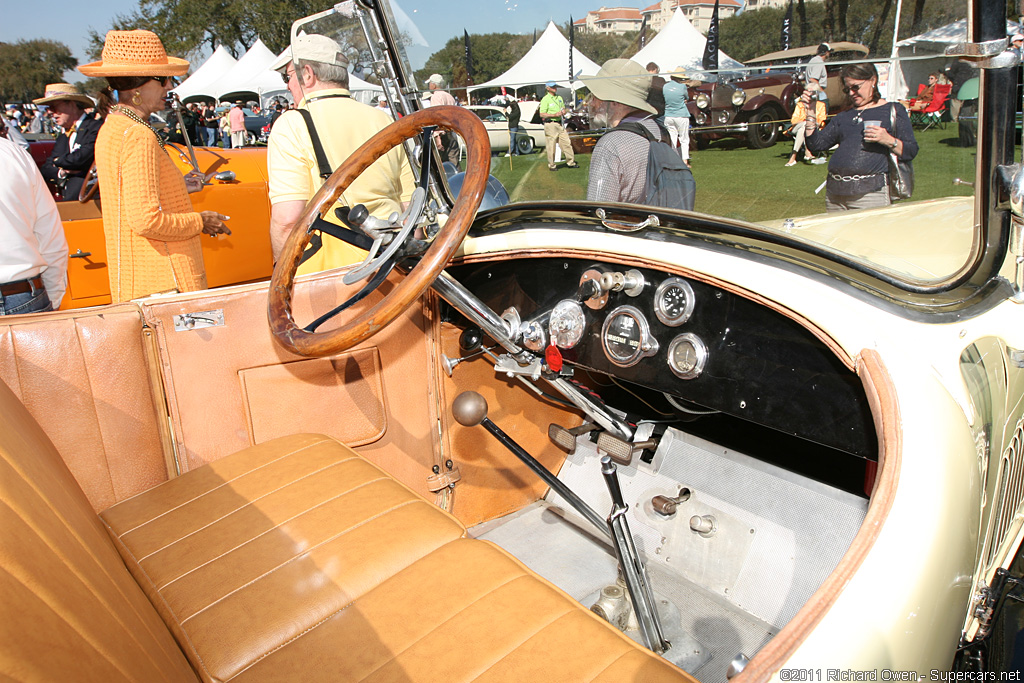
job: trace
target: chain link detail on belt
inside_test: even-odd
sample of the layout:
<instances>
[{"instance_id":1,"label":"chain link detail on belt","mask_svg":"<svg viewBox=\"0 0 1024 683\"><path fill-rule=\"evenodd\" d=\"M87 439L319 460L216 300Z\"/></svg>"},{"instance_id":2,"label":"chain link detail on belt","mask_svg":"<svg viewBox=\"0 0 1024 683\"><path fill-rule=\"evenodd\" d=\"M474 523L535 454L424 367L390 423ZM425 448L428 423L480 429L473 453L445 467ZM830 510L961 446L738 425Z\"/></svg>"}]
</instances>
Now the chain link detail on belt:
<instances>
[{"instance_id":1,"label":"chain link detail on belt","mask_svg":"<svg viewBox=\"0 0 1024 683\"><path fill-rule=\"evenodd\" d=\"M844 176L832 173L828 173L828 177L831 179L843 182L849 182L861 180L876 177L883 174L852 175L848 176Z\"/></svg>"}]
</instances>

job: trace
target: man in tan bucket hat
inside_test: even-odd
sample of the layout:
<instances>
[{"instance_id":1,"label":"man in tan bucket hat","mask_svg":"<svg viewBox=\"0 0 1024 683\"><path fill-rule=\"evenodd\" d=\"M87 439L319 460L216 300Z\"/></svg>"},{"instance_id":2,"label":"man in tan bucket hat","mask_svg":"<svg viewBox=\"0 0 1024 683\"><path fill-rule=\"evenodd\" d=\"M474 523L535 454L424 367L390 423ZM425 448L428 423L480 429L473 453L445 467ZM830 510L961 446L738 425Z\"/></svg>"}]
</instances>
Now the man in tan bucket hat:
<instances>
[{"instance_id":1,"label":"man in tan bucket hat","mask_svg":"<svg viewBox=\"0 0 1024 683\"><path fill-rule=\"evenodd\" d=\"M89 169L93 163L95 144L102 121L92 114L87 114L85 110L94 108L95 104L91 98L84 94L73 84L57 83L47 85L43 97L32 100L37 105L46 105L53 111L55 121L61 129L55 141L53 149L41 169L43 176L57 188L62 199L77 199Z\"/></svg>"}]
</instances>

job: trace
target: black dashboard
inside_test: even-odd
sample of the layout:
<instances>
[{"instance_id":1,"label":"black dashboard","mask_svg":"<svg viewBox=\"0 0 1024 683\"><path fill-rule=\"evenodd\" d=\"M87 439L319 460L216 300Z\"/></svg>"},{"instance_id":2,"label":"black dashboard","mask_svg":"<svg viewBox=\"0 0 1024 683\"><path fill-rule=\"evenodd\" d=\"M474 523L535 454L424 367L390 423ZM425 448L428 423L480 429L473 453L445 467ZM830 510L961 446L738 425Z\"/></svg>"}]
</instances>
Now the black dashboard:
<instances>
[{"instance_id":1,"label":"black dashboard","mask_svg":"<svg viewBox=\"0 0 1024 683\"><path fill-rule=\"evenodd\" d=\"M801 325L761 304L703 282L646 269L625 268L611 263L585 260L532 258L450 268L451 274L499 314L513 307L521 319L522 344L536 354L561 359L565 367L599 373L666 396L673 406L725 414L861 457L875 459L877 448L870 412L860 380L823 343Z\"/></svg>"}]
</instances>

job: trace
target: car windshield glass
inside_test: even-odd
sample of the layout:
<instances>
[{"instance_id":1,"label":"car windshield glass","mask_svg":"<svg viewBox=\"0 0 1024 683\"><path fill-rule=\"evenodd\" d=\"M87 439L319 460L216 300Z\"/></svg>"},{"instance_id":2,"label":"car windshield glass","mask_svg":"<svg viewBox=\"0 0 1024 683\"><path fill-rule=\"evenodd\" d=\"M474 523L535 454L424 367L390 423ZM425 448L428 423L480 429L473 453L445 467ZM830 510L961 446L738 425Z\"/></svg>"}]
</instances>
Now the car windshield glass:
<instances>
[{"instance_id":1,"label":"car windshield glass","mask_svg":"<svg viewBox=\"0 0 1024 683\"><path fill-rule=\"evenodd\" d=\"M330 16L330 30L349 55L350 72L379 98L388 68L403 68L409 79L408 100L412 109L454 101L474 109L488 131L491 173L505 187L511 204L540 201L595 201L618 221L641 222L643 206L666 205L646 170L657 169L668 208L680 208L790 239L838 259L853 260L899 281L937 284L966 267L975 241L974 192L978 99L977 70L943 53L946 43L897 49L898 60L890 58L891 35L883 49L849 43L819 57L814 44L799 54L758 61L771 50L748 55L720 35L718 69L703 68L705 20L693 25L681 12L667 13L647 37L644 47L623 37L621 49L613 52L587 36L588 29L576 21L571 62L568 24L539 26L535 34L504 34L501 25L493 29L503 42L501 61L481 58L497 39L492 35L460 34L446 45L429 43L411 18L430 10L429 2L382 3L396 46L379 58L358 27L357 10ZM456 136L434 136L441 160L465 171L464 146ZM655 149L668 155L650 154L651 138L666 140ZM323 31L315 19L298 31ZM642 208L622 216L621 203Z\"/></svg>"}]
</instances>

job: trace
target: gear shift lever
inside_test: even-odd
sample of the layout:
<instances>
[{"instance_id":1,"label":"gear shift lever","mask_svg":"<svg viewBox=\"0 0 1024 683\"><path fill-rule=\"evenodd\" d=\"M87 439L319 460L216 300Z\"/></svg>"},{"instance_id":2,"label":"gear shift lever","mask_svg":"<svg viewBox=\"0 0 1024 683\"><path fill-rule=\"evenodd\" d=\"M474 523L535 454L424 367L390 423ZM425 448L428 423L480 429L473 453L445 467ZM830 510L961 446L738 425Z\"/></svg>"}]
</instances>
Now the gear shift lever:
<instances>
[{"instance_id":1,"label":"gear shift lever","mask_svg":"<svg viewBox=\"0 0 1024 683\"><path fill-rule=\"evenodd\" d=\"M488 406L485 399L478 392L466 391L458 395L452 405L452 413L458 423L467 427L481 425L556 492L560 496L608 538L613 539L607 522L552 473L520 446L487 417Z\"/></svg>"}]
</instances>

